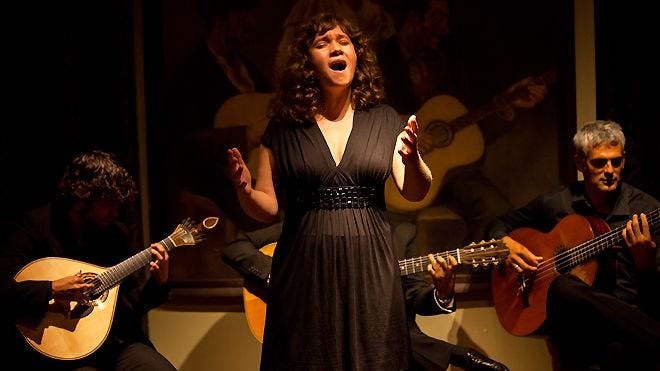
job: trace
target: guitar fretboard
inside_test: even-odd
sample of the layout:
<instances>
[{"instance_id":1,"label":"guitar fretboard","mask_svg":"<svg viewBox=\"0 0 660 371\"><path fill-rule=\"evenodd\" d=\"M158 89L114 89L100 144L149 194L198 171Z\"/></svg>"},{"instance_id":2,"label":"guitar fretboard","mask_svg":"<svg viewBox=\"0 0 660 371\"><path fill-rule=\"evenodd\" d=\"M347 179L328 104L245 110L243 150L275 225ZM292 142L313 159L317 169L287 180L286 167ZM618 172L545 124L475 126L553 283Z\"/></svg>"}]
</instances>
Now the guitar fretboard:
<instances>
[{"instance_id":1,"label":"guitar fretboard","mask_svg":"<svg viewBox=\"0 0 660 371\"><path fill-rule=\"evenodd\" d=\"M91 297L97 296L121 282L124 278L150 263L154 258L149 246L138 253L116 265L109 268L105 271L95 277L92 282L95 286L86 293ZM171 235L159 242L168 252L178 246L185 245L193 245L197 242L203 240L203 235L193 228L193 222L186 218Z\"/></svg>"},{"instance_id":2,"label":"guitar fretboard","mask_svg":"<svg viewBox=\"0 0 660 371\"><path fill-rule=\"evenodd\" d=\"M562 264L567 264L570 266L574 266L579 264L594 257L601 252L608 248L619 245L623 242L622 231L626 228L626 224L623 224L593 239L578 245L564 253L562 257ZM647 214L646 214L649 227L654 233L657 232L658 222L660 219L660 208L658 208Z\"/></svg>"},{"instance_id":3,"label":"guitar fretboard","mask_svg":"<svg viewBox=\"0 0 660 371\"><path fill-rule=\"evenodd\" d=\"M508 250L501 242L501 240L491 240L491 241L467 246L467 247L430 254L436 259L441 257L447 261L450 256L455 258L458 264L470 264L474 266L487 266L493 264L497 264L505 259L508 254ZM431 261L428 255L418 257L398 260L401 276L423 272L427 270L428 265Z\"/></svg>"}]
</instances>

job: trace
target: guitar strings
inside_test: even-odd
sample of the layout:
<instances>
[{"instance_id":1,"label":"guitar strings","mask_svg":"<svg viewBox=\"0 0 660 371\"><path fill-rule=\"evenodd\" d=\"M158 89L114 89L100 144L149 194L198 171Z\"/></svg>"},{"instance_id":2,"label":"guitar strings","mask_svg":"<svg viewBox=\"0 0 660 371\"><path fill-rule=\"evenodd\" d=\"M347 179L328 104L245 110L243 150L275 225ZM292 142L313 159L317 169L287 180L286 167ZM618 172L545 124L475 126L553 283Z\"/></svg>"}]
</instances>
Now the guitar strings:
<instances>
[{"instance_id":1,"label":"guitar strings","mask_svg":"<svg viewBox=\"0 0 660 371\"><path fill-rule=\"evenodd\" d=\"M559 264L556 264L557 269L555 271L554 267L545 267L544 272L548 269L552 269L554 270L549 272L553 278L560 270L575 265L575 262L581 261L594 256L601 251L622 241L621 233L626 226L625 224L596 237L596 239L584 242L576 246L557 255L556 259L549 259L548 264L555 260L559 261ZM660 210L660 209L656 209L647 216L650 226L653 227L657 221L656 219ZM579 248L591 244L595 244L595 247L581 252ZM542 275L538 278L542 279L547 277L547 275Z\"/></svg>"},{"instance_id":2,"label":"guitar strings","mask_svg":"<svg viewBox=\"0 0 660 371\"><path fill-rule=\"evenodd\" d=\"M473 246L479 250L466 252L465 250L469 250L471 247L467 247L430 254L436 257L440 257L447 258L451 256L458 260L464 261L466 257L471 258L493 258L493 253L507 253L509 249L505 248L494 249L493 247L485 249L485 250L481 248L486 245L479 244L481 245L477 245ZM430 260L427 255L416 258L405 259L398 261L402 264L407 264L407 262L412 262L415 260L420 260L424 262L429 262ZM459 260L459 255L461 257Z\"/></svg>"},{"instance_id":3,"label":"guitar strings","mask_svg":"<svg viewBox=\"0 0 660 371\"><path fill-rule=\"evenodd\" d=\"M129 274L142 267L148 264L152 257L150 246L140 252L116 265L111 267L104 272L96 276L93 281L95 285L90 291L92 295L100 293L114 286ZM187 229L188 224L187 220L183 223L184 229L177 228L169 237L159 241L163 244L167 251L171 251L177 245L169 240L169 238L177 239L189 234L193 235L193 239L197 242L195 230L191 231Z\"/></svg>"},{"instance_id":4,"label":"guitar strings","mask_svg":"<svg viewBox=\"0 0 660 371\"><path fill-rule=\"evenodd\" d=\"M539 269L537 270L536 277L539 281L548 278L553 278L558 275L561 274L560 271L566 268L573 266L578 262L585 260L612 245L611 243L606 243L599 241L602 239L609 239L612 235L616 235L616 232L621 232L618 230L613 230L605 234L594 240L579 244L572 248L558 254L554 257L539 264ZM584 244L588 245L593 243L594 247L589 247L581 253L580 249L584 248Z\"/></svg>"},{"instance_id":5,"label":"guitar strings","mask_svg":"<svg viewBox=\"0 0 660 371\"><path fill-rule=\"evenodd\" d=\"M501 240L492 240L487 242L467 246L462 248L431 254L435 257L442 257L446 260L449 256L453 256L459 263L467 263L475 265L488 264L501 261L500 254L508 254L508 248L501 248ZM413 258L399 260L399 268L409 273L414 273L424 271L430 262L428 255Z\"/></svg>"},{"instance_id":6,"label":"guitar strings","mask_svg":"<svg viewBox=\"0 0 660 371\"><path fill-rule=\"evenodd\" d=\"M149 263L152 258L150 247L148 247L129 258L109 268L105 271L93 277L90 281L94 286L85 292L86 295L91 296L98 295L112 287L113 287L129 274ZM173 240L189 235L193 237L193 242L196 243L204 240L204 235L194 228L194 223L191 218L186 218L181 223L170 236L160 241L168 252L178 245ZM137 261L139 264L131 264Z\"/></svg>"},{"instance_id":7,"label":"guitar strings","mask_svg":"<svg viewBox=\"0 0 660 371\"><path fill-rule=\"evenodd\" d=\"M609 247L621 242L622 238L621 234L626 225L624 224L599 236L594 239L581 243L572 248L568 249L545 261L541 262L535 276L535 280L541 280L556 277L562 269L568 268L593 256ZM657 222L660 209L656 209L647 215L647 219L649 224L649 228L653 228ZM590 248L588 247L583 251L585 245L588 246L592 244L596 246Z\"/></svg>"}]
</instances>

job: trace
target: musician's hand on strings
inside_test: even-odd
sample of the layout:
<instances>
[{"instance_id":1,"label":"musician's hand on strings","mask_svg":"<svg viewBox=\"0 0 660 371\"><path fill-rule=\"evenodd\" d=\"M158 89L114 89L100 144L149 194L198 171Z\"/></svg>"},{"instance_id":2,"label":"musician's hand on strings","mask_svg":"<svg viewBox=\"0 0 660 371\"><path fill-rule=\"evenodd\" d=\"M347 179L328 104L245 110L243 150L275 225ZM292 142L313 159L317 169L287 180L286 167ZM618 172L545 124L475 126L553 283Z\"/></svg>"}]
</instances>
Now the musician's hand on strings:
<instances>
[{"instance_id":1,"label":"musician's hand on strings","mask_svg":"<svg viewBox=\"0 0 660 371\"><path fill-rule=\"evenodd\" d=\"M505 235L502 240L509 250L509 254L507 258L507 263L515 272L520 273L527 271L533 271L537 270L539 265L543 261L543 256L536 256L523 245L509 237Z\"/></svg>"},{"instance_id":2,"label":"musician's hand on strings","mask_svg":"<svg viewBox=\"0 0 660 371\"><path fill-rule=\"evenodd\" d=\"M432 254L428 254L430 264L429 262L427 269L431 276L437 293L441 297L448 297L454 294L455 275L454 268L458 264L456 260L453 256L449 255L447 260L439 256L437 258Z\"/></svg>"},{"instance_id":3,"label":"musician's hand on strings","mask_svg":"<svg viewBox=\"0 0 660 371\"><path fill-rule=\"evenodd\" d=\"M168 279L169 273L169 255L166 249L159 243L155 243L151 245L151 251L154 258L149 264L152 277L160 284L162 285L166 283Z\"/></svg>"},{"instance_id":4,"label":"musician's hand on strings","mask_svg":"<svg viewBox=\"0 0 660 371\"><path fill-rule=\"evenodd\" d=\"M71 301L78 302L84 304L90 301L90 298L84 294L85 291L94 287L93 284L84 282L84 278L82 274L78 273L77 275L67 276L51 282L52 294L52 298L56 300Z\"/></svg>"},{"instance_id":5,"label":"musician's hand on strings","mask_svg":"<svg viewBox=\"0 0 660 371\"><path fill-rule=\"evenodd\" d=\"M655 265L656 251L656 244L651 233L646 215L642 213L638 216L637 214L633 215L632 219L628 221L625 227L622 231L622 238L628 249L633 257L636 267L638 271L645 271L654 269Z\"/></svg>"}]
</instances>

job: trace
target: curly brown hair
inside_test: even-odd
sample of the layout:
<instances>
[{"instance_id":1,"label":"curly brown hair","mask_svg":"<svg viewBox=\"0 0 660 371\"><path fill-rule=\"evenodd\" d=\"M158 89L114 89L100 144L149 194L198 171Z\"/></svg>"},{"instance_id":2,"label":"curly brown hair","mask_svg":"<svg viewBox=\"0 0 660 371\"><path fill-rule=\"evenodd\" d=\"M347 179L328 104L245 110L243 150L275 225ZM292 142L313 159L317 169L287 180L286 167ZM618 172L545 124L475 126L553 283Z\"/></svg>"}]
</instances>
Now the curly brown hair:
<instances>
[{"instance_id":1,"label":"curly brown hair","mask_svg":"<svg viewBox=\"0 0 660 371\"><path fill-rule=\"evenodd\" d=\"M101 200L112 200L123 204L134 200L137 193L135 182L127 170L119 164L114 155L101 151L96 150L76 156L67 167L59 183L58 189L62 197L67 200L80 200L90 202Z\"/></svg>"},{"instance_id":2,"label":"curly brown hair","mask_svg":"<svg viewBox=\"0 0 660 371\"><path fill-rule=\"evenodd\" d=\"M358 27L348 20L334 14L322 13L314 17L297 29L287 50L287 55L284 67L277 76L276 94L270 108L271 115L278 118L292 121L299 124L315 120L314 116L322 107L320 85L315 75L310 53L310 49L316 36L321 35L338 26L349 36L354 46L357 57L357 63L355 75L351 84L351 99L353 106L356 110L366 109L382 102L385 97L382 73L378 64L376 54L366 36Z\"/></svg>"}]
</instances>

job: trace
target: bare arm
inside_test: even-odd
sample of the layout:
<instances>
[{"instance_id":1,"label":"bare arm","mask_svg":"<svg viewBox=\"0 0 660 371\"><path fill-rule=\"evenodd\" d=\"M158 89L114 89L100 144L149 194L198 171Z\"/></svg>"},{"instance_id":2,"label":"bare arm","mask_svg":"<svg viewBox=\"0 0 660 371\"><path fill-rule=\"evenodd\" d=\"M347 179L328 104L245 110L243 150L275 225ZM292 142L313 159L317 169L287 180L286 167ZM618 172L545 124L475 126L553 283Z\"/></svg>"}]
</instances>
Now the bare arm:
<instances>
[{"instance_id":1,"label":"bare arm","mask_svg":"<svg viewBox=\"0 0 660 371\"><path fill-rule=\"evenodd\" d=\"M399 191L403 197L410 201L421 201L426 195L430 187L432 179L432 175L430 170L421 157L417 148L418 132L418 127L415 115L411 115L403 132L399 135L393 156L392 176Z\"/></svg>"}]
</instances>

